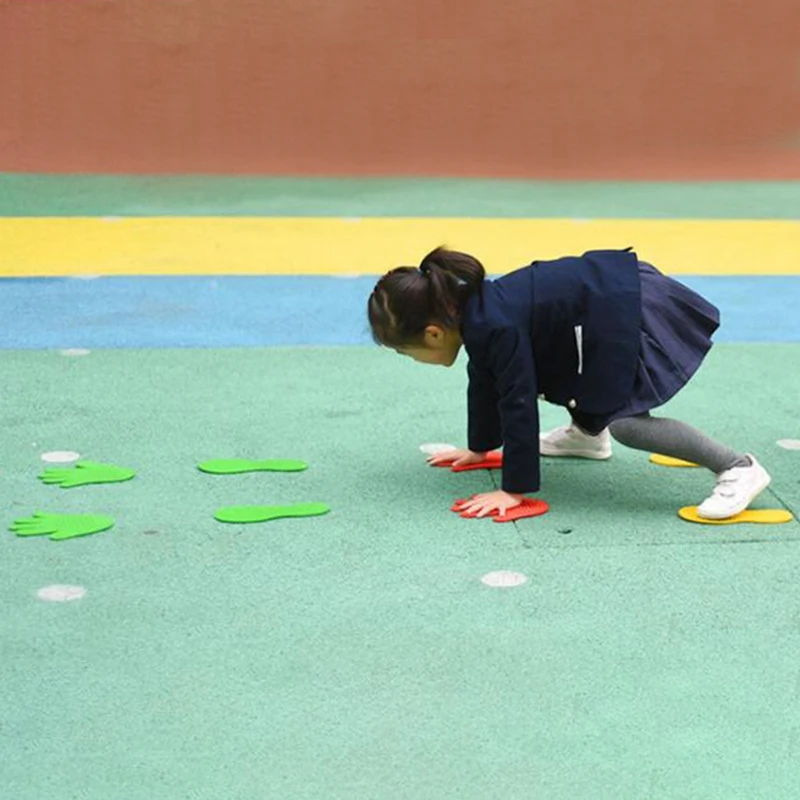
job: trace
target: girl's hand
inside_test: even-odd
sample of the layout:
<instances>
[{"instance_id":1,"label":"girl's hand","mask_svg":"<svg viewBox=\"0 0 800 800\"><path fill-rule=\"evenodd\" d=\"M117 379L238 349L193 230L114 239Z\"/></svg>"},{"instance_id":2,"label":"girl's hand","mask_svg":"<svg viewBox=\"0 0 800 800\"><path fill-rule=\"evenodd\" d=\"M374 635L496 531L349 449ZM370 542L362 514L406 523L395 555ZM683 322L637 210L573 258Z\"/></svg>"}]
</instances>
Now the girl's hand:
<instances>
[{"instance_id":1,"label":"girl's hand","mask_svg":"<svg viewBox=\"0 0 800 800\"><path fill-rule=\"evenodd\" d=\"M490 493L479 494L463 502L458 508L458 512L466 512L478 518L484 517L493 511L498 511L500 515L504 515L508 509L514 508L522 503L524 495L513 494L498 490Z\"/></svg>"},{"instance_id":2,"label":"girl's hand","mask_svg":"<svg viewBox=\"0 0 800 800\"><path fill-rule=\"evenodd\" d=\"M480 463L486 459L487 453L479 453L464 449L455 449L432 455L427 458L427 463L433 466L445 465L452 466L463 466Z\"/></svg>"}]
</instances>

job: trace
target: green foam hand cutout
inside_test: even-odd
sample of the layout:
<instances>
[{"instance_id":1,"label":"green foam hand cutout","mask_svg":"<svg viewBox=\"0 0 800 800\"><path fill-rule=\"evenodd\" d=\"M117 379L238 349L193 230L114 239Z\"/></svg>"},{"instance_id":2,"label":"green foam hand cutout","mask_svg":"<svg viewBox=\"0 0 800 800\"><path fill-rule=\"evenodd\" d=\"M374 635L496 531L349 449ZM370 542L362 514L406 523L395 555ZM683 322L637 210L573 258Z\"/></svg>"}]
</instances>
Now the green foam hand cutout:
<instances>
[{"instance_id":1,"label":"green foam hand cutout","mask_svg":"<svg viewBox=\"0 0 800 800\"><path fill-rule=\"evenodd\" d=\"M32 517L16 520L11 526L10 530L20 536L49 536L50 540L55 541L64 540L88 535L108 530L114 526L114 520L110 517L99 515L54 514L39 512L35 512Z\"/></svg>"},{"instance_id":2,"label":"green foam hand cutout","mask_svg":"<svg viewBox=\"0 0 800 800\"><path fill-rule=\"evenodd\" d=\"M290 472L299 472L307 469L308 465L304 462L296 460L286 459L260 460L236 459L214 459L203 462L197 466L199 470L210 474L237 474L261 471Z\"/></svg>"},{"instance_id":3,"label":"green foam hand cutout","mask_svg":"<svg viewBox=\"0 0 800 800\"><path fill-rule=\"evenodd\" d=\"M218 510L214 516L218 521L230 523L257 523L291 517L305 517L322 515L328 513L331 509L324 503L301 503L289 506L242 506L226 507Z\"/></svg>"},{"instance_id":4,"label":"green foam hand cutout","mask_svg":"<svg viewBox=\"0 0 800 800\"><path fill-rule=\"evenodd\" d=\"M68 468L49 467L38 477L47 485L57 485L63 488L68 488L96 484L123 482L135 478L135 471L113 465L96 463L88 461L80 461L72 467Z\"/></svg>"}]
</instances>

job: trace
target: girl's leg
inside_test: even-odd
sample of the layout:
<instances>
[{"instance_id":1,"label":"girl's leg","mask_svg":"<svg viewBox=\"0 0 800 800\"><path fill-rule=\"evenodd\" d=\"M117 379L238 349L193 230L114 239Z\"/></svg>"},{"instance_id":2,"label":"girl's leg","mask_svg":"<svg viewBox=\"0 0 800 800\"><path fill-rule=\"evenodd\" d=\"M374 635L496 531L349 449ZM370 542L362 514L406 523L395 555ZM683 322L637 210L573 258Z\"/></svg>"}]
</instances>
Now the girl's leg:
<instances>
[{"instance_id":1,"label":"girl's leg","mask_svg":"<svg viewBox=\"0 0 800 800\"><path fill-rule=\"evenodd\" d=\"M716 442L690 426L676 420L652 417L648 414L615 420L609 426L612 436L626 446L670 456L700 464L718 475L714 492L698 507L697 512L700 517L715 520L724 519L735 516L745 509L772 481L768 473L751 455L738 453Z\"/></svg>"},{"instance_id":2,"label":"girl's leg","mask_svg":"<svg viewBox=\"0 0 800 800\"><path fill-rule=\"evenodd\" d=\"M752 462L749 456L735 451L711 439L701 432L682 422L673 419L652 417L649 413L616 420L609 425L610 432L615 439L627 447L665 455L696 463L707 468L716 474L720 474L734 467L749 467Z\"/></svg>"}]
</instances>

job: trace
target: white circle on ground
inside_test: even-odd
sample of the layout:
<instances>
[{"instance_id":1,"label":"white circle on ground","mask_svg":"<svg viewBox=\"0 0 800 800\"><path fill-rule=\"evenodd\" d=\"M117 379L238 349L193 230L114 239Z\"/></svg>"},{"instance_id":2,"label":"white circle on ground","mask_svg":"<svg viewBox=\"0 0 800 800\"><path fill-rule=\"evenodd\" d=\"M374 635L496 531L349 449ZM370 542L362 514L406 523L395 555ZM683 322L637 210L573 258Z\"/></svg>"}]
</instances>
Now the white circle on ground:
<instances>
[{"instance_id":1,"label":"white circle on ground","mask_svg":"<svg viewBox=\"0 0 800 800\"><path fill-rule=\"evenodd\" d=\"M452 451L457 449L454 445L443 443L426 443L419 446L421 452L427 455L435 455L441 453Z\"/></svg>"},{"instance_id":2,"label":"white circle on ground","mask_svg":"<svg viewBox=\"0 0 800 800\"><path fill-rule=\"evenodd\" d=\"M90 350L82 348L70 348L68 349L64 349L59 352L63 355L70 357L85 356L89 354Z\"/></svg>"},{"instance_id":3,"label":"white circle on ground","mask_svg":"<svg viewBox=\"0 0 800 800\"><path fill-rule=\"evenodd\" d=\"M800 450L800 439L782 439L777 441L778 446L790 450Z\"/></svg>"},{"instance_id":4,"label":"white circle on ground","mask_svg":"<svg viewBox=\"0 0 800 800\"><path fill-rule=\"evenodd\" d=\"M481 579L481 582L488 586L495 588L506 588L515 587L523 584L527 581L527 577L521 573L510 571L496 571L485 574Z\"/></svg>"},{"instance_id":5,"label":"white circle on ground","mask_svg":"<svg viewBox=\"0 0 800 800\"><path fill-rule=\"evenodd\" d=\"M58 464L69 463L77 461L80 459L80 454L73 451L52 451L41 454L41 460L47 463L54 463Z\"/></svg>"},{"instance_id":6,"label":"white circle on ground","mask_svg":"<svg viewBox=\"0 0 800 800\"><path fill-rule=\"evenodd\" d=\"M41 600L55 602L66 602L83 598L88 591L83 587L77 586L56 584L41 588L37 592L37 597Z\"/></svg>"}]
</instances>

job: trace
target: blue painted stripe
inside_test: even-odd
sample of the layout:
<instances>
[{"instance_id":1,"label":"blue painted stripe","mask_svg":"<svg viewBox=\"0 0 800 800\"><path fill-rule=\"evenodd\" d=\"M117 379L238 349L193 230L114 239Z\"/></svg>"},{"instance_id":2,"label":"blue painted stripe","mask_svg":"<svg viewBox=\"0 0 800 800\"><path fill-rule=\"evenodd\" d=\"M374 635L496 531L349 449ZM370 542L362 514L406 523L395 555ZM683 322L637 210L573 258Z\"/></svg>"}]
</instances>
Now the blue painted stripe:
<instances>
[{"instance_id":1,"label":"blue painted stripe","mask_svg":"<svg viewBox=\"0 0 800 800\"><path fill-rule=\"evenodd\" d=\"M227 347L368 344L370 340L364 306L376 278L345 279L331 277L221 276L217 277L111 277L88 281L69 278L0 279L0 349ZM679 278L722 308L723 324L715 340L733 342L800 342L800 276L738 277L683 277Z\"/></svg>"}]
</instances>

